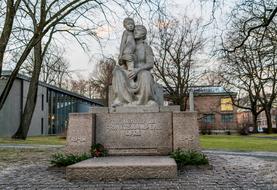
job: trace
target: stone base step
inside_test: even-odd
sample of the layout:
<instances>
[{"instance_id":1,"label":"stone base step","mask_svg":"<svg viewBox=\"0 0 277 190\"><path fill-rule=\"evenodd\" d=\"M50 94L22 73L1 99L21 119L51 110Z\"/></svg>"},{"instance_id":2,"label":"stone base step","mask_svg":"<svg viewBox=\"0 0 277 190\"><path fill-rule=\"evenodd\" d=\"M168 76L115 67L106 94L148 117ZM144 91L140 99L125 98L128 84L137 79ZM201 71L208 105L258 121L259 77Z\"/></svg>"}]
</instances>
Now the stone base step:
<instances>
[{"instance_id":1,"label":"stone base step","mask_svg":"<svg viewBox=\"0 0 277 190\"><path fill-rule=\"evenodd\" d=\"M167 178L175 178L177 175L177 166L175 160L166 156L112 156L109 157L92 158L66 167L66 178L69 180L116 180L129 179Z\"/></svg>"}]
</instances>

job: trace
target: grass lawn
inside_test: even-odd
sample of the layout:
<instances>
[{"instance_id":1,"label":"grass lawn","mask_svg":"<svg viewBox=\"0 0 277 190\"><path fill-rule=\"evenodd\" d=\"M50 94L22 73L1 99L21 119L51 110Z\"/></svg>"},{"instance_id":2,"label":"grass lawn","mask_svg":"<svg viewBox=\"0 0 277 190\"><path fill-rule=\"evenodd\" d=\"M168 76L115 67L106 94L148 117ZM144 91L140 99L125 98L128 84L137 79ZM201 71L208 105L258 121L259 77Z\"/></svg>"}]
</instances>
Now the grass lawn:
<instances>
[{"instance_id":1,"label":"grass lawn","mask_svg":"<svg viewBox=\"0 0 277 190\"><path fill-rule=\"evenodd\" d=\"M66 141L65 139L58 136L35 136L31 137L27 137L27 139L25 140L16 140L9 138L0 138L0 144L36 144L53 145L65 145Z\"/></svg>"},{"instance_id":2,"label":"grass lawn","mask_svg":"<svg viewBox=\"0 0 277 190\"><path fill-rule=\"evenodd\" d=\"M263 134L256 134L254 135L247 136L231 135L200 135L200 143L203 149L212 149L221 150L240 151L264 151L277 152L277 134L269 134L271 135ZM270 139L272 138L270 137L274 138L276 139Z\"/></svg>"},{"instance_id":3,"label":"grass lawn","mask_svg":"<svg viewBox=\"0 0 277 190\"><path fill-rule=\"evenodd\" d=\"M17 166L13 164L16 164L20 165L34 163L38 161L39 162L43 161L49 163L49 161L54 153L57 153L62 151L63 150L58 148L42 149L22 149L4 148L0 148L0 171L5 168L8 167L15 167Z\"/></svg>"},{"instance_id":4,"label":"grass lawn","mask_svg":"<svg viewBox=\"0 0 277 190\"><path fill-rule=\"evenodd\" d=\"M264 137L277 137L277 133L271 134L257 133L259 134L254 134L250 136Z\"/></svg>"},{"instance_id":5,"label":"grass lawn","mask_svg":"<svg viewBox=\"0 0 277 190\"><path fill-rule=\"evenodd\" d=\"M266 151L277 152L277 134L269 134L271 135L263 134L257 134L248 136L230 135L200 135L200 142L203 149L229 150L232 151ZM34 144L57 145L65 145L66 141L65 139L58 136L35 136L33 137L29 137L25 140L16 140L9 138L0 138L0 144Z\"/></svg>"}]
</instances>

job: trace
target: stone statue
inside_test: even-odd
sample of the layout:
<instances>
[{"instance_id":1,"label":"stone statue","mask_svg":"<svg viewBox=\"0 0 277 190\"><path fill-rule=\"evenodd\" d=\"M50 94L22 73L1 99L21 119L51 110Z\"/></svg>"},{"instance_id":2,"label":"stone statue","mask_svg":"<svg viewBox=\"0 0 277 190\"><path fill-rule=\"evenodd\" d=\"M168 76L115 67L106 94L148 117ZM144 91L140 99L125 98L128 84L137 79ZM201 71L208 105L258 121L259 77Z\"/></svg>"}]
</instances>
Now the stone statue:
<instances>
[{"instance_id":1,"label":"stone statue","mask_svg":"<svg viewBox=\"0 0 277 190\"><path fill-rule=\"evenodd\" d=\"M154 80L152 75L150 71L153 67L154 63L154 57L152 49L145 41L147 33L146 28L142 25L135 25L133 30L133 34L135 41L135 47L132 55L132 46L127 52L126 48L129 48L130 44L127 43L132 41L132 27L127 25L132 23L131 19L128 18L128 22L126 21L125 27L129 33L124 32L122 39L118 65L114 68L113 75L112 86L114 93L114 99L111 107L124 106L128 106L145 105L149 106L162 105L163 96L158 84ZM132 69L132 61L134 65Z\"/></svg>"},{"instance_id":2,"label":"stone statue","mask_svg":"<svg viewBox=\"0 0 277 190\"><path fill-rule=\"evenodd\" d=\"M119 61L120 65L125 65L126 69L130 71L134 69L134 54L136 46L135 40L133 32L134 32L135 24L133 19L131 18L125 18L123 22L123 26L124 26L126 30L123 33L120 46Z\"/></svg>"}]
</instances>

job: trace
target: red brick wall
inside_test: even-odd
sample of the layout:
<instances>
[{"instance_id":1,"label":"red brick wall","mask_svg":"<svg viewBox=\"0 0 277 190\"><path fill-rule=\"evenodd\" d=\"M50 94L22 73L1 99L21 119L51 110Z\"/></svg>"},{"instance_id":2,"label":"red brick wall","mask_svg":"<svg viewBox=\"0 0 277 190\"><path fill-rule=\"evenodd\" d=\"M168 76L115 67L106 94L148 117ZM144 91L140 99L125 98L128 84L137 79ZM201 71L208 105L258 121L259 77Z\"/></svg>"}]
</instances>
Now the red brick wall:
<instances>
[{"instance_id":1,"label":"red brick wall","mask_svg":"<svg viewBox=\"0 0 277 190\"><path fill-rule=\"evenodd\" d=\"M202 96L195 96L194 99L194 107L196 112L197 110L198 114L199 126L203 125L201 118L203 118L204 113L205 114L214 114L215 116L215 120L214 125L211 125L212 129L236 129L237 127L237 116L236 118L237 108L233 106L233 111L221 111L221 98L228 98L228 96L216 95L204 95ZM221 115L225 113L233 113L233 122L226 124L221 121ZM189 108L189 103L188 105L188 110Z\"/></svg>"}]
</instances>

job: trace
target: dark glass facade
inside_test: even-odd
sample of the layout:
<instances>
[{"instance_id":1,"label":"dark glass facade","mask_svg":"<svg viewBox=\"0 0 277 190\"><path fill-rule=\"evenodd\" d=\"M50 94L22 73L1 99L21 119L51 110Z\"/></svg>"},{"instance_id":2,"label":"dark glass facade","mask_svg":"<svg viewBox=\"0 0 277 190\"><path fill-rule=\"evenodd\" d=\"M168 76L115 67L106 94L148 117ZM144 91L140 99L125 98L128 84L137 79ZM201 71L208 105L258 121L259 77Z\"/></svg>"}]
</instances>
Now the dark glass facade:
<instances>
[{"instance_id":1,"label":"dark glass facade","mask_svg":"<svg viewBox=\"0 0 277 190\"><path fill-rule=\"evenodd\" d=\"M64 133L66 128L67 128L68 122L68 117L69 113L78 112L88 112L90 107L93 106L97 106L97 105L93 103L67 94L60 91L56 91L51 89L48 89L47 93L48 111L48 134L60 134Z\"/></svg>"}]
</instances>

